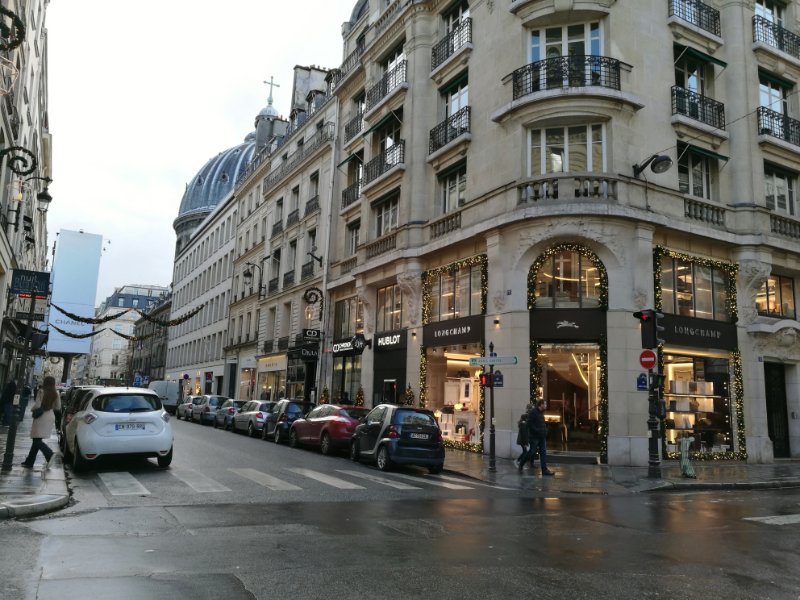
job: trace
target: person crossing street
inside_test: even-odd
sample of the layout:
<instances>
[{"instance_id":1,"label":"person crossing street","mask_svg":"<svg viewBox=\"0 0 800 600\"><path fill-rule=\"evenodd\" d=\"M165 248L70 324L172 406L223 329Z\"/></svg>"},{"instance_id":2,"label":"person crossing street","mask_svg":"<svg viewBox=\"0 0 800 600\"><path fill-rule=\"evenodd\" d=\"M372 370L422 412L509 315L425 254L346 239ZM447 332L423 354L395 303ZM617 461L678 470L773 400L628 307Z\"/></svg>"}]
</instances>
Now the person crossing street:
<instances>
[{"instance_id":1,"label":"person crossing street","mask_svg":"<svg viewBox=\"0 0 800 600\"><path fill-rule=\"evenodd\" d=\"M544 400L537 400L534 406L528 414L527 421L528 432L531 446L530 449L531 457L538 450L541 472L543 476L552 476L556 474L547 467L546 447L547 425L544 416L545 404Z\"/></svg>"}]
</instances>

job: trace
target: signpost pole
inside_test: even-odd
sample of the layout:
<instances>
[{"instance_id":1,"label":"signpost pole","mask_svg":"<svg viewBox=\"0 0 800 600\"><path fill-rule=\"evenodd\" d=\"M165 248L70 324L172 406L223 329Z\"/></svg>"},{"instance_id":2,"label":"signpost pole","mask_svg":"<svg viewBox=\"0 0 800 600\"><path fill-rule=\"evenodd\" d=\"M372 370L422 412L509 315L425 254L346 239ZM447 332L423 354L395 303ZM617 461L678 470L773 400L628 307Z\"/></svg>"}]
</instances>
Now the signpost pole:
<instances>
[{"instance_id":1,"label":"signpost pole","mask_svg":"<svg viewBox=\"0 0 800 600\"><path fill-rule=\"evenodd\" d=\"M660 479L662 475L661 470L660 451L659 453L660 440L659 421L657 417L658 407L658 383L657 379L654 375L654 371L652 368L648 370L649 378L649 390L648 394L649 404L649 416L648 421L649 435L649 447L648 478Z\"/></svg>"},{"instance_id":2,"label":"signpost pole","mask_svg":"<svg viewBox=\"0 0 800 600\"><path fill-rule=\"evenodd\" d=\"M491 415L490 426L490 446L489 451L490 453L489 472L496 472L495 439L495 416L494 393L494 364L490 365L489 378L490 402L490 411ZM490 356L495 356L493 342L489 343Z\"/></svg>"}]
</instances>

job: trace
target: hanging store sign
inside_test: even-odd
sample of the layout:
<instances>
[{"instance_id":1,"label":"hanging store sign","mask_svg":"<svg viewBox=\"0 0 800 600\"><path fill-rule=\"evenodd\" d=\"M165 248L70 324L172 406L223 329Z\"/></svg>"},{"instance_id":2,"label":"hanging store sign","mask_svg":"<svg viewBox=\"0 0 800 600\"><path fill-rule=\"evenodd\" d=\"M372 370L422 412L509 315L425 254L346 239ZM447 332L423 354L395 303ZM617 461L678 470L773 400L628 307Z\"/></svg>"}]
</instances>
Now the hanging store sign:
<instances>
[{"instance_id":1,"label":"hanging store sign","mask_svg":"<svg viewBox=\"0 0 800 600\"><path fill-rule=\"evenodd\" d=\"M26 270L14 269L12 275L10 293L18 295L21 297L34 297L38 299L43 299L48 296L50 289L50 273Z\"/></svg>"},{"instance_id":2,"label":"hanging store sign","mask_svg":"<svg viewBox=\"0 0 800 600\"><path fill-rule=\"evenodd\" d=\"M530 338L539 341L595 341L606 333L606 314L605 310L589 309L534 309L530 314Z\"/></svg>"},{"instance_id":3,"label":"hanging store sign","mask_svg":"<svg viewBox=\"0 0 800 600\"><path fill-rule=\"evenodd\" d=\"M362 334L355 334L352 338L346 339L335 340L332 345L332 352L335 357L350 356L361 355L368 344L371 345L371 341L368 342Z\"/></svg>"},{"instance_id":4,"label":"hanging store sign","mask_svg":"<svg viewBox=\"0 0 800 600\"><path fill-rule=\"evenodd\" d=\"M302 329L302 339L305 341L319 341L321 338L321 331L317 329Z\"/></svg>"},{"instance_id":5,"label":"hanging store sign","mask_svg":"<svg viewBox=\"0 0 800 600\"><path fill-rule=\"evenodd\" d=\"M663 338L666 344L700 348L734 350L738 347L736 325L731 323L671 315L666 315L658 321L664 326Z\"/></svg>"},{"instance_id":6,"label":"hanging store sign","mask_svg":"<svg viewBox=\"0 0 800 600\"><path fill-rule=\"evenodd\" d=\"M304 362L316 362L319 358L319 349L318 345L312 344L307 344L299 347L291 348L286 352L289 360L301 360Z\"/></svg>"},{"instance_id":7,"label":"hanging store sign","mask_svg":"<svg viewBox=\"0 0 800 600\"><path fill-rule=\"evenodd\" d=\"M485 329L485 315L476 315L474 316L466 317L433 323L424 326L423 331L424 345L428 347L437 347L461 344L475 343L483 341Z\"/></svg>"},{"instance_id":8,"label":"hanging store sign","mask_svg":"<svg viewBox=\"0 0 800 600\"><path fill-rule=\"evenodd\" d=\"M407 337L406 330L396 330L398 331L385 332L376 334L374 340L374 348L376 352L398 350L407 348Z\"/></svg>"}]
</instances>

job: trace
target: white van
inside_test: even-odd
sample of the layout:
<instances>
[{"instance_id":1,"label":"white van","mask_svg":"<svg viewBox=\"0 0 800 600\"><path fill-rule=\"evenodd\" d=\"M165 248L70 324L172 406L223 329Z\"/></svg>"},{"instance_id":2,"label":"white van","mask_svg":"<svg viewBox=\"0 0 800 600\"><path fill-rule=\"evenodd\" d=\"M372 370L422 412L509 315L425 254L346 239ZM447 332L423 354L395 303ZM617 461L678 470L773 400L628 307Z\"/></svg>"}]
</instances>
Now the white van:
<instances>
[{"instance_id":1,"label":"white van","mask_svg":"<svg viewBox=\"0 0 800 600\"><path fill-rule=\"evenodd\" d=\"M162 380L155 380L148 383L148 389L155 391L159 396L164 409L169 413L174 415L180 401L181 389L178 381Z\"/></svg>"}]
</instances>

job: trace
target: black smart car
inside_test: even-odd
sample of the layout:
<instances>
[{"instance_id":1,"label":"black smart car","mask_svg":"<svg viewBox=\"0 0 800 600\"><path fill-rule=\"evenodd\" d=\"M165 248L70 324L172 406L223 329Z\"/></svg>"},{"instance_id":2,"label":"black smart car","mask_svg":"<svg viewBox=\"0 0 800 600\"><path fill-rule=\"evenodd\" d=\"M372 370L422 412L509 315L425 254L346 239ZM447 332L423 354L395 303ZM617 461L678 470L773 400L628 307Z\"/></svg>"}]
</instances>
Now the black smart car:
<instances>
[{"instance_id":1,"label":"black smart car","mask_svg":"<svg viewBox=\"0 0 800 600\"><path fill-rule=\"evenodd\" d=\"M432 413L427 410L405 406L382 404L372 409L366 416L362 418L351 440L350 455L351 460L356 461L367 459L374 461L381 470L388 470L393 464L425 466L432 473L440 473L443 468L445 453L441 431Z\"/></svg>"}]
</instances>

